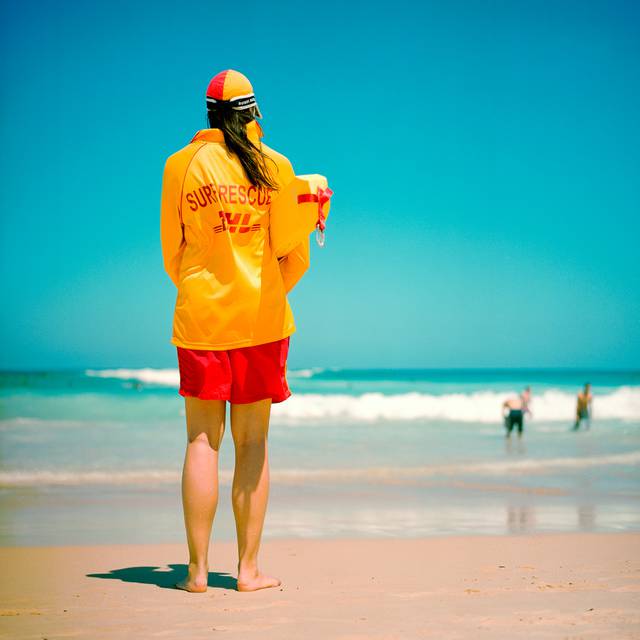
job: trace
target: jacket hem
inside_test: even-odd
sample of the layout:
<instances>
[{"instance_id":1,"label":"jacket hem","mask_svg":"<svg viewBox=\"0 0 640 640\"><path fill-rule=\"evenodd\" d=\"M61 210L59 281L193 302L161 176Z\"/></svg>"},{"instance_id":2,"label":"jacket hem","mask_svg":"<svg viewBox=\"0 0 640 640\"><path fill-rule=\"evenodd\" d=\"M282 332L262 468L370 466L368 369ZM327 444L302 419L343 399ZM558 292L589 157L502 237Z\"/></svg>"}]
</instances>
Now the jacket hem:
<instances>
[{"instance_id":1,"label":"jacket hem","mask_svg":"<svg viewBox=\"0 0 640 640\"><path fill-rule=\"evenodd\" d=\"M294 327L289 330L285 331L283 336L275 337L271 340L263 340L259 342L256 342L252 339L244 340L231 343L214 344L206 343L186 342L174 337L171 338L170 343L177 347L188 349L205 350L223 350L248 346L255 346L283 339L295 333L297 327Z\"/></svg>"}]
</instances>

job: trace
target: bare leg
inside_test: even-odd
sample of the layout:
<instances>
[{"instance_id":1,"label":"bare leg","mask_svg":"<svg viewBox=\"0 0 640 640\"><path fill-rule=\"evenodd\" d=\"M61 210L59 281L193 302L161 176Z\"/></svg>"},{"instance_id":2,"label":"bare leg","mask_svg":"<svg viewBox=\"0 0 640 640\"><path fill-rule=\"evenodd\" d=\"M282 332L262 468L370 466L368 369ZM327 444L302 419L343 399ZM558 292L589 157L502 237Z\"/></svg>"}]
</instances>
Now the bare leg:
<instances>
[{"instance_id":1,"label":"bare leg","mask_svg":"<svg viewBox=\"0 0 640 640\"><path fill-rule=\"evenodd\" d=\"M573 428L574 431L578 430L580 426L580 415L578 414L577 413L576 418Z\"/></svg>"},{"instance_id":2,"label":"bare leg","mask_svg":"<svg viewBox=\"0 0 640 640\"><path fill-rule=\"evenodd\" d=\"M192 592L203 592L207 590L208 574L208 552L212 525L218 501L218 454L225 427L226 402L222 400L203 400L186 396L185 403L188 441L185 454L182 478L182 496L184 516L189 552L189 564L188 577L174 585L177 587Z\"/></svg>"},{"instance_id":3,"label":"bare leg","mask_svg":"<svg viewBox=\"0 0 640 640\"><path fill-rule=\"evenodd\" d=\"M271 404L271 398L252 403L231 405L231 426L235 449L235 467L232 491L232 499L236 526L238 546L238 591L252 591L281 585L280 580L260 573L258 566L258 554L269 494L269 471L267 441Z\"/></svg>"}]
</instances>

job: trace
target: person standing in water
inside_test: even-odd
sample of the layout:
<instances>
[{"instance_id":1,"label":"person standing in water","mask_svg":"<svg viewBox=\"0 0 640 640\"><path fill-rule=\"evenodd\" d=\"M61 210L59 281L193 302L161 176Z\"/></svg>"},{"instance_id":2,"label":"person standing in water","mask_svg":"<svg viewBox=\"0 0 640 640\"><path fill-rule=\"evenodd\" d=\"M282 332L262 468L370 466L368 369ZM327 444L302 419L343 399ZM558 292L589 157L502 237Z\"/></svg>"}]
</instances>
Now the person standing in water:
<instances>
[{"instance_id":1,"label":"person standing in water","mask_svg":"<svg viewBox=\"0 0 640 640\"><path fill-rule=\"evenodd\" d=\"M502 406L504 421L505 419L506 437L510 437L513 429L517 426L518 436L522 436L523 430L524 417L525 413L531 414L529 407L531 396L531 391L528 385L519 396L513 396L505 400Z\"/></svg>"},{"instance_id":2,"label":"person standing in water","mask_svg":"<svg viewBox=\"0 0 640 640\"><path fill-rule=\"evenodd\" d=\"M171 343L176 346L180 377L179 394L185 398L187 441L182 477L182 499L189 554L188 575L174 586L194 593L207 591L209 541L218 499L218 456L226 419L226 402L230 402L230 417L235 456L232 497L238 544L238 591L251 591L281 585L280 579L262 573L257 562L269 494L269 470L267 441L271 404L285 401L291 394L285 374L290 338L296 329L287 295L308 265L298 258L288 266L289 256L276 256L271 249L269 236L270 206L276 195L296 178L289 159L261 142L263 131L255 118L262 118L249 78L234 70L225 70L211 79L206 94L208 128L198 131L187 145L167 158L164 168L161 203L161 240L164 268L177 288Z\"/></svg>"},{"instance_id":3,"label":"person standing in water","mask_svg":"<svg viewBox=\"0 0 640 640\"><path fill-rule=\"evenodd\" d=\"M592 402L593 398L591 392L591 387L590 383L585 383L583 390L577 393L576 420L572 430L577 431L580 427L581 423L584 419L586 426L586 430L590 429L590 426L592 414Z\"/></svg>"}]
</instances>

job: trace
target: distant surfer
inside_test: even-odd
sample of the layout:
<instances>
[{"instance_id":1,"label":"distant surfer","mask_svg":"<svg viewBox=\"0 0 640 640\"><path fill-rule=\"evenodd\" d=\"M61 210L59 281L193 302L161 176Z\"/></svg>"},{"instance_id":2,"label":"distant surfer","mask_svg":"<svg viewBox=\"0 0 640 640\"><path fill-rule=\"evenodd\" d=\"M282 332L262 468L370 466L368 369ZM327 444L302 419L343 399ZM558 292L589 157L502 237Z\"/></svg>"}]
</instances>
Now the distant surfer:
<instances>
[{"instance_id":1,"label":"distant surfer","mask_svg":"<svg viewBox=\"0 0 640 640\"><path fill-rule=\"evenodd\" d=\"M581 424L583 420L585 421L586 429L590 429L590 425L592 414L592 401L593 397L591 393L591 387L590 383L585 383L583 390L577 393L576 420L573 429L574 431L579 430Z\"/></svg>"},{"instance_id":2,"label":"distant surfer","mask_svg":"<svg viewBox=\"0 0 640 640\"><path fill-rule=\"evenodd\" d=\"M531 391L528 385L520 395L510 397L505 400L502 406L503 414L505 422L506 436L510 437L512 430L517 426L518 436L522 436L524 417L525 412L531 414L529 407L531 396Z\"/></svg>"}]
</instances>

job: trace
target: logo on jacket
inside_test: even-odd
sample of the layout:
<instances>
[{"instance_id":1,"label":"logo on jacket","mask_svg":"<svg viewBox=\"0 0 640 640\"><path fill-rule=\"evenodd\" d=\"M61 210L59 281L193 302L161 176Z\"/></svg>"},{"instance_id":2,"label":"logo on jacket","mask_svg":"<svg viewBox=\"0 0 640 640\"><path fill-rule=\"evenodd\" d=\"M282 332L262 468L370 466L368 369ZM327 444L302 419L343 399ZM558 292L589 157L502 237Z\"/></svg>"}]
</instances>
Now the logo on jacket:
<instances>
[{"instance_id":1,"label":"logo on jacket","mask_svg":"<svg viewBox=\"0 0 640 640\"><path fill-rule=\"evenodd\" d=\"M271 204L272 189L260 189L252 185L248 187L244 185L218 185L216 189L213 183L209 183L187 193L185 197L190 209L195 212L200 208L204 208L214 203L243 204L247 204L260 207Z\"/></svg>"},{"instance_id":2,"label":"logo on jacket","mask_svg":"<svg viewBox=\"0 0 640 640\"><path fill-rule=\"evenodd\" d=\"M250 224L251 213L234 213L218 211L222 223L213 227L214 233L219 233L227 230L231 233L246 233L246 232L259 230L262 226L258 223Z\"/></svg>"},{"instance_id":3,"label":"logo on jacket","mask_svg":"<svg viewBox=\"0 0 640 640\"><path fill-rule=\"evenodd\" d=\"M272 193L270 189L261 189L254 186L236 185L216 185L209 183L187 193L185 197L190 209L195 212L200 208L205 208L215 203L219 206L225 203L232 204L249 205L253 207L262 207L271 203ZM250 224L251 212L226 212L219 209L220 224L213 226L214 233L220 233L228 230L231 233L245 233L258 230L262 227L259 223Z\"/></svg>"}]
</instances>

